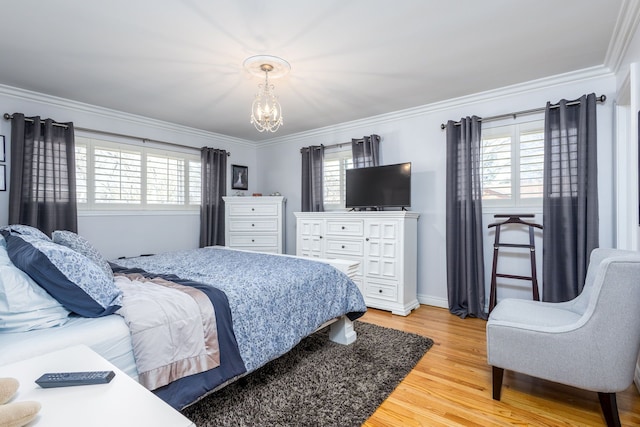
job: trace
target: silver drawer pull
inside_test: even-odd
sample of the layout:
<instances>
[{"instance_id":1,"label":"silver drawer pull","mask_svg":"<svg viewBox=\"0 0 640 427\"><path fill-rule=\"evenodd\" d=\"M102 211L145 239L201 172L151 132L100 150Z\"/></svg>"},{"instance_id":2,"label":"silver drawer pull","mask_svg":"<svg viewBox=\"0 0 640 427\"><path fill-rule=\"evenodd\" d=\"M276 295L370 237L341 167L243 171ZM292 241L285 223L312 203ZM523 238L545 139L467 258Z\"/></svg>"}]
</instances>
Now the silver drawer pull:
<instances>
[{"instance_id":1,"label":"silver drawer pull","mask_svg":"<svg viewBox=\"0 0 640 427\"><path fill-rule=\"evenodd\" d=\"M342 226L341 229L344 230L345 228L345 226Z\"/></svg>"},{"instance_id":2,"label":"silver drawer pull","mask_svg":"<svg viewBox=\"0 0 640 427\"><path fill-rule=\"evenodd\" d=\"M344 249L345 247L346 246L342 245L341 248Z\"/></svg>"},{"instance_id":3,"label":"silver drawer pull","mask_svg":"<svg viewBox=\"0 0 640 427\"><path fill-rule=\"evenodd\" d=\"M379 289L379 293L383 293L383 290L381 289Z\"/></svg>"}]
</instances>

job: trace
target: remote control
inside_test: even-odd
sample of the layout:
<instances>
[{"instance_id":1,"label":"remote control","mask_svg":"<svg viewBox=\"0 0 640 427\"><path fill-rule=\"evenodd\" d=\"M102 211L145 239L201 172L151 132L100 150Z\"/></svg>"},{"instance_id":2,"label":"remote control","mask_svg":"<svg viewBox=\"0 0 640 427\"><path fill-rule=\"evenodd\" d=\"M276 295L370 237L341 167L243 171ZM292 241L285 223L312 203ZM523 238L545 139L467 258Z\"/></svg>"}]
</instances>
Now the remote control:
<instances>
[{"instance_id":1,"label":"remote control","mask_svg":"<svg viewBox=\"0 0 640 427\"><path fill-rule=\"evenodd\" d=\"M72 386L96 384L101 384L110 382L115 375L114 371L88 371L86 372L72 372L50 373L45 373L35 381L41 388L48 388Z\"/></svg>"}]
</instances>

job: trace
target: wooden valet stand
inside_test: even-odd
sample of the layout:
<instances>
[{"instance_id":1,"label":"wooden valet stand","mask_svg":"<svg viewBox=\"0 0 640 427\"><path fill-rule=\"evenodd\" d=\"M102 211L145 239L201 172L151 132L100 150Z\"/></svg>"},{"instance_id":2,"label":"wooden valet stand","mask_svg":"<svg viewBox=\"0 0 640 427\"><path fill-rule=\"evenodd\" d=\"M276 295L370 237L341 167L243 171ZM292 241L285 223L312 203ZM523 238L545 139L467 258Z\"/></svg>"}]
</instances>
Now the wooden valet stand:
<instances>
[{"instance_id":1,"label":"wooden valet stand","mask_svg":"<svg viewBox=\"0 0 640 427\"><path fill-rule=\"evenodd\" d=\"M525 221L521 218L533 218L534 214L496 214L493 218L508 218L506 221L490 224L488 228L496 227L494 244L493 249L493 258L490 297L489 314L492 311L496 304L497 277L521 280L527 280L532 282L532 288L533 300L540 301L536 267L534 232L534 228L544 229L542 225ZM530 253L531 269L531 276L525 276L497 273L498 254L501 247L529 249ZM501 226L509 224L521 224L529 227L529 244L500 243L500 236Z\"/></svg>"}]
</instances>

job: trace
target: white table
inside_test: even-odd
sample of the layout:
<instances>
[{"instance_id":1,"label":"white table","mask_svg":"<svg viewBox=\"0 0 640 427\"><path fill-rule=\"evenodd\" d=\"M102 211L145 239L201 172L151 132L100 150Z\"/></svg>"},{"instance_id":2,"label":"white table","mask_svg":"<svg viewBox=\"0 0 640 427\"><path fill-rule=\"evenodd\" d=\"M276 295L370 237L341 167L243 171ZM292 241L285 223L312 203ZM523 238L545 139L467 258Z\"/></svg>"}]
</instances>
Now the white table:
<instances>
[{"instance_id":1,"label":"white table","mask_svg":"<svg viewBox=\"0 0 640 427\"><path fill-rule=\"evenodd\" d=\"M196 427L192 422L134 380L86 346L80 345L0 367L0 377L14 377L21 383L14 401L29 400L39 401L42 406L38 416L29 426L101 427L99 426L120 427L132 426L139 427ZM104 384L44 389L33 382L44 372L67 372L92 370L113 370L116 374L110 383Z\"/></svg>"}]
</instances>

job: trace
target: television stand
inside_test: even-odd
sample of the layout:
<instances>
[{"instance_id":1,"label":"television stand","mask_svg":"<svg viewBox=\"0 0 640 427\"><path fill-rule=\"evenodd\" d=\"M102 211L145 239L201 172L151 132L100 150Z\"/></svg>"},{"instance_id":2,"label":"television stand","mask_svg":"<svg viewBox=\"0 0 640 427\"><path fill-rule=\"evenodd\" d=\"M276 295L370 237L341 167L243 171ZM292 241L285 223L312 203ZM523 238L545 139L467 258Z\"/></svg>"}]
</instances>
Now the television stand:
<instances>
[{"instance_id":1,"label":"television stand","mask_svg":"<svg viewBox=\"0 0 640 427\"><path fill-rule=\"evenodd\" d=\"M367 306L390 311L394 314L405 316L418 306L417 293L417 221L419 216L417 212L395 210L391 211L325 212L294 212L296 219L296 255L317 258L344 259L358 261L360 268L353 278L363 295Z\"/></svg>"}]
</instances>

